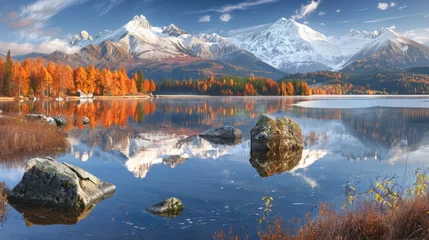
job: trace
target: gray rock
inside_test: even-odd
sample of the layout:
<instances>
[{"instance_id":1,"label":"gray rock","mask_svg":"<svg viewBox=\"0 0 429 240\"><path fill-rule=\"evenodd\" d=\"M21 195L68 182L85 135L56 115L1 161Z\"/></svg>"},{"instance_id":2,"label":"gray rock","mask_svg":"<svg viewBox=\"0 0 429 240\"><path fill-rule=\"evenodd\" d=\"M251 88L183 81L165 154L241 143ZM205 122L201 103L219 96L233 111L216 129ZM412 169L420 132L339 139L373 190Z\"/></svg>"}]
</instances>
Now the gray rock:
<instances>
[{"instance_id":1,"label":"gray rock","mask_svg":"<svg viewBox=\"0 0 429 240\"><path fill-rule=\"evenodd\" d=\"M46 119L46 116L43 114L27 114L25 117L26 120L29 121L36 121Z\"/></svg>"},{"instance_id":2,"label":"gray rock","mask_svg":"<svg viewBox=\"0 0 429 240\"><path fill-rule=\"evenodd\" d=\"M54 120L57 126L63 126L67 125L67 121L62 117L55 117Z\"/></svg>"},{"instance_id":3,"label":"gray rock","mask_svg":"<svg viewBox=\"0 0 429 240\"><path fill-rule=\"evenodd\" d=\"M241 139L242 137L242 133L240 129L235 128L231 126L225 126L221 127L215 127L210 129L199 135L201 137L206 138L210 138L229 139Z\"/></svg>"},{"instance_id":4,"label":"gray rock","mask_svg":"<svg viewBox=\"0 0 429 240\"><path fill-rule=\"evenodd\" d=\"M55 120L51 117L47 117L46 119L45 117L45 121L50 125L56 125L56 124Z\"/></svg>"},{"instance_id":5,"label":"gray rock","mask_svg":"<svg viewBox=\"0 0 429 240\"><path fill-rule=\"evenodd\" d=\"M255 127L251 131L251 151L270 151L279 153L286 151L300 150L304 148L303 144L303 140L302 133L300 126L294 121L286 117L280 117L276 118L269 115L264 114L260 116L260 117Z\"/></svg>"},{"instance_id":6,"label":"gray rock","mask_svg":"<svg viewBox=\"0 0 429 240\"><path fill-rule=\"evenodd\" d=\"M79 214L83 212L93 204L99 201L112 196L115 191L116 187L109 183L100 181L99 179L82 169L78 167L65 163L61 163L57 161L52 161L52 159L45 159L38 158L28 161L25 173L21 181L11 192L8 198L11 203L17 203L42 204L51 207L63 207L73 209Z\"/></svg>"},{"instance_id":7,"label":"gray rock","mask_svg":"<svg viewBox=\"0 0 429 240\"><path fill-rule=\"evenodd\" d=\"M82 123L85 125L90 123L90 119L89 118L85 116L85 117L82 118Z\"/></svg>"},{"instance_id":8,"label":"gray rock","mask_svg":"<svg viewBox=\"0 0 429 240\"><path fill-rule=\"evenodd\" d=\"M175 217L179 215L183 212L184 208L182 201L178 199L173 197L152 206L145 210L153 214L168 217Z\"/></svg>"}]
</instances>

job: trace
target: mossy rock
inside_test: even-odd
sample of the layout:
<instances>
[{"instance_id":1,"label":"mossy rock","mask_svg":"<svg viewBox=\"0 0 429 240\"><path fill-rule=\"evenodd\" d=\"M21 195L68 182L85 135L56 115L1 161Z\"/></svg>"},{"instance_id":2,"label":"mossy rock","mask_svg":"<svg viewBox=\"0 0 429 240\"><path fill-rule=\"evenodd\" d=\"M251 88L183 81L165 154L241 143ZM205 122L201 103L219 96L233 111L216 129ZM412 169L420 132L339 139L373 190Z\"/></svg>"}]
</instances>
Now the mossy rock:
<instances>
[{"instance_id":1,"label":"mossy rock","mask_svg":"<svg viewBox=\"0 0 429 240\"><path fill-rule=\"evenodd\" d=\"M260 116L260 117L256 125L251 131L251 147L252 151L272 151L276 152L296 150L302 149L304 148L303 144L302 131L298 123L287 117L274 117L270 115L264 114Z\"/></svg>"}]
</instances>

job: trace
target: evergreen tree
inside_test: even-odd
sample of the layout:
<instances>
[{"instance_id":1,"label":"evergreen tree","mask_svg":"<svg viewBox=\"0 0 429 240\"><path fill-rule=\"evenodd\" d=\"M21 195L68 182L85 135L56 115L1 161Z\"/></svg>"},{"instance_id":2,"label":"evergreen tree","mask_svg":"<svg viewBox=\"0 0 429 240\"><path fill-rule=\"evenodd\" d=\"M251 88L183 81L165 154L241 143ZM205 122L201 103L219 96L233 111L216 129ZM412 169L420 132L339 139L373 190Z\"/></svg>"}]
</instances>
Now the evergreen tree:
<instances>
[{"instance_id":1,"label":"evergreen tree","mask_svg":"<svg viewBox=\"0 0 429 240\"><path fill-rule=\"evenodd\" d=\"M9 50L6 57L6 61L4 65L4 85L3 89L4 91L4 95L8 96L12 96L13 86L13 71L12 73L13 64L10 50Z\"/></svg>"},{"instance_id":2,"label":"evergreen tree","mask_svg":"<svg viewBox=\"0 0 429 240\"><path fill-rule=\"evenodd\" d=\"M143 83L145 79L145 77L142 71L140 69L138 72L137 84L136 82L137 90L139 92L144 92L143 85Z\"/></svg>"}]
</instances>

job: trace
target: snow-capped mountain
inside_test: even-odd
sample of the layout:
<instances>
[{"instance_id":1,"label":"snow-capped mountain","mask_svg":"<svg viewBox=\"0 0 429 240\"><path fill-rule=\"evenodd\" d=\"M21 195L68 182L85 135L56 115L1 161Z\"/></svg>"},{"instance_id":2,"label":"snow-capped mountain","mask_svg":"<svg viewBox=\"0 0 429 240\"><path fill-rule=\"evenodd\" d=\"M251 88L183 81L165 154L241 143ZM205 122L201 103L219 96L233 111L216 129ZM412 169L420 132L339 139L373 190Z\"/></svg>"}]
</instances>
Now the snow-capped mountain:
<instances>
[{"instance_id":1,"label":"snow-capped mountain","mask_svg":"<svg viewBox=\"0 0 429 240\"><path fill-rule=\"evenodd\" d=\"M429 48L421 44L407 38L395 32L393 28L388 28L379 32L375 38L349 59L347 61L343 66L348 70L358 71L363 69L364 70L368 68L373 69L406 69L414 67L425 66L429 65Z\"/></svg>"},{"instance_id":2,"label":"snow-capped mountain","mask_svg":"<svg viewBox=\"0 0 429 240\"><path fill-rule=\"evenodd\" d=\"M333 36L329 37L291 19L282 18L262 31L226 38L215 33L209 34L191 34L173 24L166 27L153 27L144 16L135 16L131 21L114 31L105 30L93 36L85 30L68 38L71 46L80 47L81 51L70 56L59 51L44 57L48 60L60 61L72 66L93 64L97 67L104 67L115 68L125 67L132 73L138 70L144 70L147 76L159 81L165 77L180 79L206 77L212 75L225 75L248 76L252 73L256 75L278 79L284 76L284 72L290 73L307 72L326 70L338 71L343 69L351 71L359 70L363 71L379 68L401 69L429 65L429 48L411 40L395 32L393 28L389 28L379 31L369 32L352 29L343 36L337 37Z\"/></svg>"},{"instance_id":3,"label":"snow-capped mountain","mask_svg":"<svg viewBox=\"0 0 429 240\"><path fill-rule=\"evenodd\" d=\"M324 70L340 70L352 64L356 61L367 57L387 47L392 48L391 54L388 56L399 60L394 63L390 64L393 68L397 67L399 68L415 66L421 66L427 64L429 58L426 52L429 51L427 47L417 43L395 32L393 27L373 32L360 31L352 28L346 35L339 37L327 37L305 25L299 23L292 19L281 18L277 22L260 32L237 36L231 39L236 45L244 49L253 53L262 60L279 69L288 73L309 72ZM402 65L400 61L404 61ZM399 63L398 67L395 63Z\"/></svg>"},{"instance_id":4,"label":"snow-capped mountain","mask_svg":"<svg viewBox=\"0 0 429 240\"><path fill-rule=\"evenodd\" d=\"M249 34L244 36L238 36L234 42L240 47L253 53L262 60L283 71L291 73L302 72L310 72L318 70L327 70L343 60L343 56L339 47L331 42L329 38L305 25L299 23L292 19L282 18L262 32Z\"/></svg>"},{"instance_id":5,"label":"snow-capped mountain","mask_svg":"<svg viewBox=\"0 0 429 240\"><path fill-rule=\"evenodd\" d=\"M143 69L148 77L160 80L165 77L166 72L173 75L168 77L182 79L192 77L199 78L206 76L223 74L228 75L249 76L252 72L256 75L277 79L283 76L283 72L260 60L250 52L242 50L226 39L216 34L202 34L192 35L172 24L167 27L157 27L151 26L148 20L143 16L135 16L132 20L120 28L114 31L105 30L93 38L85 31L75 35L69 43L73 46L81 46L81 52L74 55L66 55L56 52L46 58L49 60L66 62L71 65L75 64L84 65L93 64L98 67L126 67L132 72ZM248 61L242 61L243 57Z\"/></svg>"}]
</instances>

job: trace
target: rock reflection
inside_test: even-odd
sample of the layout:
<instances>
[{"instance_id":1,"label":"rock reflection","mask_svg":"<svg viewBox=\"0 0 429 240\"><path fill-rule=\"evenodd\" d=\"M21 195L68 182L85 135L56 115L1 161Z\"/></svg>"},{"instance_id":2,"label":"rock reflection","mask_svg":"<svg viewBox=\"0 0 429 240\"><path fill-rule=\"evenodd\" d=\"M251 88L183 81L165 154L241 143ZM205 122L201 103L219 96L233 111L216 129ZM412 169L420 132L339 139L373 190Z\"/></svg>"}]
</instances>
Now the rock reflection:
<instances>
[{"instance_id":1,"label":"rock reflection","mask_svg":"<svg viewBox=\"0 0 429 240\"><path fill-rule=\"evenodd\" d=\"M44 226L49 225L74 225L78 223L89 216L95 205L93 205L82 212L78 212L70 209L62 208L51 208L43 206L17 203L15 204L10 204L13 208L23 215L25 221L26 227L31 227L35 225L40 225Z\"/></svg>"},{"instance_id":2,"label":"rock reflection","mask_svg":"<svg viewBox=\"0 0 429 240\"><path fill-rule=\"evenodd\" d=\"M251 165L256 169L260 177L264 178L283 173L287 171L290 171L296 167L302 159L303 152L302 148L297 150L284 151L276 152L271 151L263 152L252 151L250 161Z\"/></svg>"}]
</instances>

